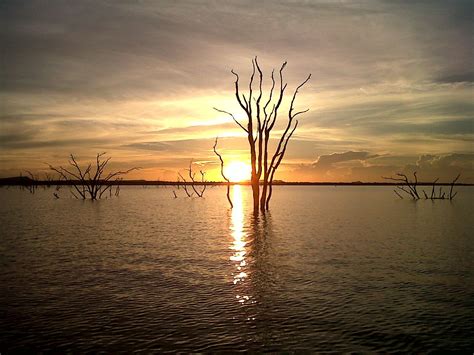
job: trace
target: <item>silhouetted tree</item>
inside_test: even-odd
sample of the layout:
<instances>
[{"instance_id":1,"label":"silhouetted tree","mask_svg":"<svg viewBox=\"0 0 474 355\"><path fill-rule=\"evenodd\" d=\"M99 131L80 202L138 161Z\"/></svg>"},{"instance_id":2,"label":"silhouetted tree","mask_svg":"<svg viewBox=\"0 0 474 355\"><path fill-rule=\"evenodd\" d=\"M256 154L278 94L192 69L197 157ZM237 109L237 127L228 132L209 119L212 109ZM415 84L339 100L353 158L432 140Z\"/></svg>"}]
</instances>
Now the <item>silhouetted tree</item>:
<instances>
[{"instance_id":1,"label":"silhouetted tree","mask_svg":"<svg viewBox=\"0 0 474 355\"><path fill-rule=\"evenodd\" d=\"M190 181L189 183L178 171L178 189L180 184L188 197L192 197L194 193L199 197L202 198L207 187L205 177L205 172L202 170L199 171L201 176L201 182L197 182L195 177L196 175L192 168L193 161L191 159L189 166L187 170ZM195 187L199 184L201 187L199 188ZM192 191L190 191L189 186L191 186ZM183 182L181 184L180 178Z\"/></svg>"},{"instance_id":2,"label":"silhouetted tree","mask_svg":"<svg viewBox=\"0 0 474 355\"><path fill-rule=\"evenodd\" d=\"M22 185L20 185L20 189L24 189L28 190L33 195L38 187L39 177L31 172L27 170L26 172L28 176L27 179L22 180ZM23 176L21 172L20 174L20 178L24 177Z\"/></svg>"},{"instance_id":3,"label":"silhouetted tree","mask_svg":"<svg viewBox=\"0 0 474 355\"><path fill-rule=\"evenodd\" d=\"M390 177L381 177L385 179L395 181L403 183L396 186L398 190L393 190L396 195L402 200L404 194L410 196L414 200L420 200L420 195L417 188L418 184L417 172L413 172L414 180L410 180L406 174L397 173L398 178ZM453 200L457 193L458 192L453 192L453 188L460 176L459 173L453 180L450 185L450 190L448 195L443 191L441 186L439 187L438 194L435 189L438 178L433 181L430 197L425 190L422 190L425 200L429 199L433 200L440 199L444 199Z\"/></svg>"},{"instance_id":4,"label":"silhouetted tree","mask_svg":"<svg viewBox=\"0 0 474 355\"><path fill-rule=\"evenodd\" d=\"M49 164L50 169L58 173L62 179L72 185L71 194L77 199L89 199L94 200L101 199L104 194L108 191L110 196L112 195L112 187L115 186L115 196L118 196L120 189L118 183L123 175L125 175L134 170L140 169L136 167L123 171L116 171L105 173L105 170L111 158L102 158L107 153L97 153L95 163L89 163L85 169L81 168L73 154L70 154L69 167L65 168L61 166L55 167Z\"/></svg>"},{"instance_id":5,"label":"silhouetted tree","mask_svg":"<svg viewBox=\"0 0 474 355\"><path fill-rule=\"evenodd\" d=\"M277 147L273 155L269 155L269 144L271 137L271 133L276 124L279 110L288 84L283 82L283 72L287 62L283 63L279 71L279 88L275 89L276 83L273 69L271 76L272 85L267 97L262 103L263 91L263 74L256 57L252 61L253 70L250 79L247 96L240 93L239 76L233 69L231 73L236 76L235 85L235 96L238 103L248 117L245 125L239 122L233 114L227 111L215 108L216 111L229 115L239 127L247 133L251 164L251 183L253 194L253 205L256 212L259 208L263 211L268 210L271 197L274 176L285 155L288 143L298 125L297 116L308 111L308 109L295 112L294 106L296 97L300 88L311 78L311 74L296 88L292 96L288 112L288 121L283 133L279 138ZM254 79L258 71L258 88L255 95L253 89ZM260 182L262 178L262 189L260 192Z\"/></svg>"},{"instance_id":6,"label":"silhouetted tree","mask_svg":"<svg viewBox=\"0 0 474 355\"><path fill-rule=\"evenodd\" d=\"M38 188L38 187L42 187L44 189L50 188L54 180L53 176L46 172L43 179L41 179L41 174L39 173L35 174L28 170L25 170L27 176L21 180L20 189L27 189L30 193L34 194ZM23 174L24 173L20 172L20 178L23 178Z\"/></svg>"},{"instance_id":7,"label":"silhouetted tree","mask_svg":"<svg viewBox=\"0 0 474 355\"><path fill-rule=\"evenodd\" d=\"M418 182L417 175L417 171L412 174L414 175L414 179L413 181L408 178L407 175L401 173L397 173L398 178L388 177L382 177L385 179L405 183L403 184L395 186L399 189L399 190L408 195L411 196L412 199L416 200L420 199L420 197L417 188ZM396 190L394 190L395 193L402 199L403 199L402 195Z\"/></svg>"},{"instance_id":8,"label":"silhouetted tree","mask_svg":"<svg viewBox=\"0 0 474 355\"><path fill-rule=\"evenodd\" d=\"M213 150L214 152L218 157L220 161L220 165L221 169L220 168L222 178L226 181L226 186L227 190L226 193L228 201L231 207L232 208L233 208L233 204L231 199L230 196L230 181L226 176L224 172L224 161L221 155L217 152L217 147L218 139L216 136L214 147L213 145Z\"/></svg>"}]
</instances>

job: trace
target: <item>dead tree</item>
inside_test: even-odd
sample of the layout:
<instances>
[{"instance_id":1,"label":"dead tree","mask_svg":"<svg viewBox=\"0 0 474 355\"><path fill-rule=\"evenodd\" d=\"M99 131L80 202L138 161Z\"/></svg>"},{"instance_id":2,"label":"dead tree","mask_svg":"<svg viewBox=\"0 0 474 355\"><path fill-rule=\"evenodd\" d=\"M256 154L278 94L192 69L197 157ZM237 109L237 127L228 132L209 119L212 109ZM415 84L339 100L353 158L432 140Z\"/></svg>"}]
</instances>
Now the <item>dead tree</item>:
<instances>
[{"instance_id":1,"label":"dead tree","mask_svg":"<svg viewBox=\"0 0 474 355\"><path fill-rule=\"evenodd\" d=\"M95 163L89 163L85 169L81 168L73 154L70 154L69 167L65 169L63 166L55 167L49 164L50 169L58 173L63 180L72 186L71 193L76 199L86 199L95 200L100 199L108 190L111 197L113 185L115 188L115 196L118 196L120 190L119 183L122 177L130 172L140 168L136 167L123 171L117 171L105 173L106 168L111 158L101 158L107 153L97 153Z\"/></svg>"},{"instance_id":2,"label":"dead tree","mask_svg":"<svg viewBox=\"0 0 474 355\"><path fill-rule=\"evenodd\" d=\"M30 193L34 194L39 187L41 186L44 190L51 187L53 181L53 177L50 173L45 173L44 179L41 179L41 174L35 174L28 170L25 170L27 176L22 181L20 188L28 190ZM22 172L20 172L21 179L23 176Z\"/></svg>"},{"instance_id":3,"label":"dead tree","mask_svg":"<svg viewBox=\"0 0 474 355\"><path fill-rule=\"evenodd\" d=\"M45 174L46 187L50 188L53 180L53 176L51 174L47 173L45 173Z\"/></svg>"},{"instance_id":4,"label":"dead tree","mask_svg":"<svg viewBox=\"0 0 474 355\"><path fill-rule=\"evenodd\" d=\"M401 173L397 173L398 178L388 177L382 177L385 179L405 183L403 184L395 186L399 189L399 190L408 195L414 200L416 200L420 199L419 192L418 194L417 188L418 182L417 175L417 171L412 174L414 175L414 179L413 181L408 178L407 175ZM402 195L397 192L397 190L394 190L397 195L402 199L403 199Z\"/></svg>"},{"instance_id":5,"label":"dead tree","mask_svg":"<svg viewBox=\"0 0 474 355\"><path fill-rule=\"evenodd\" d=\"M224 161L221 155L218 153L216 148L217 148L218 139L216 136L214 147L213 145L213 150L214 152L218 157L220 161L220 165L221 169L220 168L222 178L226 181L226 188L227 188L226 192L227 198L231 208L233 208L233 204L231 199L230 196L230 181L226 176L224 172Z\"/></svg>"},{"instance_id":6,"label":"dead tree","mask_svg":"<svg viewBox=\"0 0 474 355\"><path fill-rule=\"evenodd\" d=\"M25 180L25 181L22 186L24 188L30 192L33 195L38 187L39 176L33 174L32 172L27 170L26 172L28 176L28 180ZM21 172L20 174L20 178L22 176Z\"/></svg>"},{"instance_id":7,"label":"dead tree","mask_svg":"<svg viewBox=\"0 0 474 355\"><path fill-rule=\"evenodd\" d=\"M275 174L285 155L288 143L298 125L297 116L308 111L308 109L295 112L294 105L299 89L309 81L311 74L296 88L292 96L288 112L288 121L283 133L278 139L278 146L271 156L269 152L269 144L272 131L277 121L278 113L284 97L287 84L283 82L283 72L287 62L283 63L279 71L279 84L276 84L274 69L271 74L272 85L267 98L262 101L263 95L263 74L256 57L252 61L253 70L250 79L247 96L241 93L238 74L234 70L230 71L235 77L235 96L238 103L245 113L247 118L247 124L240 123L232 113L221 109L213 108L217 111L229 115L238 126L247 133L251 164L251 183L253 195L253 203L254 211L264 211L269 209L269 204L272 194L273 181ZM258 88L254 94L254 79L258 75ZM262 179L262 188L260 192L260 183Z\"/></svg>"},{"instance_id":8,"label":"dead tree","mask_svg":"<svg viewBox=\"0 0 474 355\"><path fill-rule=\"evenodd\" d=\"M188 185L186 180L178 171L178 180L177 182L178 190L181 185L184 191L187 196L188 197L192 197L192 196L194 193L193 192L188 190ZM182 179L182 184L181 182ZM180 179L181 177L181 181Z\"/></svg>"},{"instance_id":9,"label":"dead tree","mask_svg":"<svg viewBox=\"0 0 474 355\"><path fill-rule=\"evenodd\" d=\"M436 194L436 189L435 191L436 184L439 179L437 178L433 183L430 196L429 198L428 196L424 190L423 191L425 198L426 199L435 200L439 199L443 200L445 199L449 200L453 200L457 194L457 192L453 192L454 187L458 179L460 178L461 174L458 174L453 180L450 185L449 193L447 196L445 191L443 191L442 186L439 187L438 194Z\"/></svg>"},{"instance_id":10,"label":"dead tree","mask_svg":"<svg viewBox=\"0 0 474 355\"><path fill-rule=\"evenodd\" d=\"M453 190L454 186L460 177L462 175L459 173L453 180L450 186L449 199L449 200L453 200L454 198L457 194L457 192L454 192L453 194Z\"/></svg>"},{"instance_id":11,"label":"dead tree","mask_svg":"<svg viewBox=\"0 0 474 355\"><path fill-rule=\"evenodd\" d=\"M189 182L183 177L181 173L178 172L178 188L180 184L188 197L192 197L194 193L199 197L202 198L207 187L205 177L205 172L202 170L199 171L201 176L201 181L199 182L195 179L196 174L192 168L193 161L191 159L189 166L187 170L190 181ZM199 184L202 187L200 188L195 187ZM192 191L189 190L189 186L191 186ZM179 182L181 178L182 182Z\"/></svg>"},{"instance_id":12,"label":"dead tree","mask_svg":"<svg viewBox=\"0 0 474 355\"><path fill-rule=\"evenodd\" d=\"M403 199L403 194L410 196L414 200L419 200L420 196L417 189L418 184L417 173L413 172L414 180L410 180L405 174L399 173L395 174L400 178L386 177L382 177L385 179L404 183L401 185L397 185L398 190L393 190L397 196L401 199ZM443 192L441 185L437 193L436 188L436 184L439 178L435 179L432 185L430 196L429 197L425 190L422 190L425 200L445 200L443 199L453 200L457 193L458 192L453 192L454 186L460 177L459 173L453 180L450 185L449 195L446 195L446 192Z\"/></svg>"}]
</instances>

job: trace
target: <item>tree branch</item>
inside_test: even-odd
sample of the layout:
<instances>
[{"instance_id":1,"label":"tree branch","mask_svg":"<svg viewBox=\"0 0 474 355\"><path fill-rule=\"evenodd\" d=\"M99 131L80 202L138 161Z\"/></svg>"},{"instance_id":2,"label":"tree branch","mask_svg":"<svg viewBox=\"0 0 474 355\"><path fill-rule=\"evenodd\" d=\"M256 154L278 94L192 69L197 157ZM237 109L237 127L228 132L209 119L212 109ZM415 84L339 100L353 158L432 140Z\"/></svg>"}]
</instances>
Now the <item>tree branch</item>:
<instances>
[{"instance_id":1,"label":"tree branch","mask_svg":"<svg viewBox=\"0 0 474 355\"><path fill-rule=\"evenodd\" d=\"M216 137L215 142L213 148L214 153L217 155L220 161L220 165L221 169L220 168L221 174L221 175L223 178L227 183L227 191L226 195L231 208L233 208L233 204L231 199L230 196L230 181L226 176L224 172L224 161L221 155L217 151L218 137Z\"/></svg>"},{"instance_id":2,"label":"tree branch","mask_svg":"<svg viewBox=\"0 0 474 355\"><path fill-rule=\"evenodd\" d=\"M232 113L222 110L218 109L215 107L213 107L213 109L219 112L227 114L232 118L237 125L241 127L244 131L248 133L248 130L239 122L238 121Z\"/></svg>"}]
</instances>

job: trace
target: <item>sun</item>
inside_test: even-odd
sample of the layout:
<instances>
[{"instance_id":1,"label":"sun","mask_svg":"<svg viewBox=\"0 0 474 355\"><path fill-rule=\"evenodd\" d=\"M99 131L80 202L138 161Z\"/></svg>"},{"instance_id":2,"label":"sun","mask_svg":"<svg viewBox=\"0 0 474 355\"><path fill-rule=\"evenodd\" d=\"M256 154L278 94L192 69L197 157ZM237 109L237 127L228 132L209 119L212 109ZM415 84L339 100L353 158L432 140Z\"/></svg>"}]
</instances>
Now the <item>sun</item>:
<instances>
[{"instance_id":1,"label":"sun","mask_svg":"<svg viewBox=\"0 0 474 355\"><path fill-rule=\"evenodd\" d=\"M228 179L232 182L240 182L248 180L250 180L251 172L251 167L247 164L243 162L239 161L234 161L225 166L224 171L225 174Z\"/></svg>"}]
</instances>

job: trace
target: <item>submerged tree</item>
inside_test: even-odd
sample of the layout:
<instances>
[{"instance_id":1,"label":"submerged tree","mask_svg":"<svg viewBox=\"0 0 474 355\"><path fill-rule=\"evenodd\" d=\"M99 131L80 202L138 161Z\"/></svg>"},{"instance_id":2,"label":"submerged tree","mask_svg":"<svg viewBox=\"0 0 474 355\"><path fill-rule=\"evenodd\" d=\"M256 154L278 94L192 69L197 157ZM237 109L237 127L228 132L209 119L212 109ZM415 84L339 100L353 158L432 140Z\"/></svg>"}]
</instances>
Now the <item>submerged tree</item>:
<instances>
[{"instance_id":1,"label":"submerged tree","mask_svg":"<svg viewBox=\"0 0 474 355\"><path fill-rule=\"evenodd\" d=\"M218 157L220 161L220 165L221 169L220 168L222 178L226 181L226 189L227 187L226 195L231 208L233 208L233 204L231 199L230 196L230 181L227 177L224 172L224 161L221 155L221 154L218 153L217 148L218 139L216 136L214 147L213 145L213 150L214 152Z\"/></svg>"},{"instance_id":2,"label":"submerged tree","mask_svg":"<svg viewBox=\"0 0 474 355\"><path fill-rule=\"evenodd\" d=\"M41 178L39 173L35 174L28 170L25 170L27 176L23 176L23 172L20 172L20 189L24 189L28 191L33 194L34 194L40 185L44 189L50 188L54 180L52 175L48 173L44 173L44 179Z\"/></svg>"},{"instance_id":3,"label":"submerged tree","mask_svg":"<svg viewBox=\"0 0 474 355\"><path fill-rule=\"evenodd\" d=\"M21 172L20 174L20 178L22 181L22 184L20 185L20 189L25 189L31 193L33 195L38 187L39 178L38 176L33 174L32 172L27 170L26 172L27 174L28 175L26 179L22 179L24 177L23 176Z\"/></svg>"},{"instance_id":4,"label":"submerged tree","mask_svg":"<svg viewBox=\"0 0 474 355\"><path fill-rule=\"evenodd\" d=\"M123 171L113 171L106 174L105 170L111 158L101 158L107 153L97 153L95 163L89 163L86 168L81 168L73 154L70 154L70 158L68 161L69 167L65 168L61 166L55 167L49 164L50 169L58 173L62 179L72 185L71 194L77 199L89 199L94 200L101 199L104 194L108 191L110 196L112 195L112 187L115 186L115 196L118 196L120 190L119 183L122 177L130 172L140 168L136 167Z\"/></svg>"},{"instance_id":5,"label":"submerged tree","mask_svg":"<svg viewBox=\"0 0 474 355\"><path fill-rule=\"evenodd\" d=\"M195 177L196 175L192 168L193 160L191 160L189 166L187 170L190 181L189 182L183 177L181 173L178 172L178 180L177 182L178 190L180 185L182 186L185 193L186 193L187 197L191 197L195 193L198 197L202 198L207 187L205 177L206 173L202 170L199 171L201 176L201 181L197 181ZM197 188L197 184L201 186L200 188ZM175 192L174 194L175 198L177 197ZM191 185L191 189L187 188ZM182 181L181 183L180 178Z\"/></svg>"},{"instance_id":6,"label":"submerged tree","mask_svg":"<svg viewBox=\"0 0 474 355\"><path fill-rule=\"evenodd\" d=\"M414 180L409 179L407 175L402 173L395 174L399 177L381 177L387 180L395 181L401 183L392 191L402 200L404 195L409 197L414 200L418 200L421 199L418 189L418 183L417 172L413 172ZM449 193L444 192L441 186L436 191L436 184L439 179L435 179L433 183L430 195L427 194L425 190L422 190L425 199L436 200L440 199L445 200L443 199L453 200L457 194L453 189L461 174L458 174L452 181L450 185Z\"/></svg>"},{"instance_id":7,"label":"submerged tree","mask_svg":"<svg viewBox=\"0 0 474 355\"><path fill-rule=\"evenodd\" d=\"M239 127L247 133L251 163L251 183L253 195L253 205L255 211L264 211L269 209L269 204L272 194L272 187L275 174L285 155L288 143L299 123L296 117L310 109L295 112L294 105L299 89L309 81L311 74L296 88L292 96L288 112L288 119L286 127L278 140L277 147L273 154L269 154L269 144L272 132L277 121L278 113L284 97L287 84L283 80L283 72L287 62L283 63L279 71L279 84L276 84L274 69L271 74L272 85L267 97L262 102L263 94L263 74L256 57L252 61L253 70L250 79L247 96L241 93L239 82L239 75L232 69L231 73L236 77L235 84L235 96L239 105L244 111L247 117L247 124L241 124L233 114L221 109L213 108L217 111L229 115ZM258 75L256 92L254 92L254 78ZM260 181L263 185L260 191Z\"/></svg>"}]
</instances>

